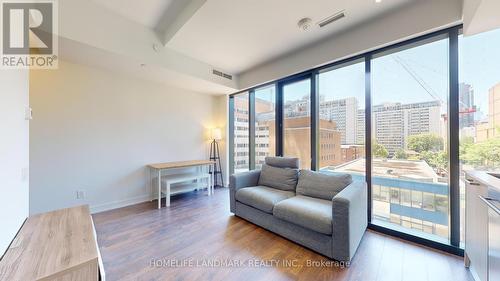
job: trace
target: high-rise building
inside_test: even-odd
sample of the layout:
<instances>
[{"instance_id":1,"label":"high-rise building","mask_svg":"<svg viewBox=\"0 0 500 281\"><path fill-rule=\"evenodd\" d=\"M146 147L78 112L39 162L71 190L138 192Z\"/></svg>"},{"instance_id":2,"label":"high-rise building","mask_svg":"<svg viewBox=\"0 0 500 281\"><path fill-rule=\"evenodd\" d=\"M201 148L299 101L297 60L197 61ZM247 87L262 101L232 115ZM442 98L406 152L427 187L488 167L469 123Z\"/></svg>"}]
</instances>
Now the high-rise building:
<instances>
[{"instance_id":1,"label":"high-rise building","mask_svg":"<svg viewBox=\"0 0 500 281\"><path fill-rule=\"evenodd\" d=\"M248 96L244 96L235 98L234 117L234 133L235 131L234 140L234 168L236 172L241 171L248 170L249 166L249 123Z\"/></svg>"},{"instance_id":2,"label":"high-rise building","mask_svg":"<svg viewBox=\"0 0 500 281\"><path fill-rule=\"evenodd\" d=\"M333 121L337 124L337 129L341 134L341 144L357 144L357 122L358 100L354 97L349 97L347 98L325 101L320 101L320 119L326 120Z\"/></svg>"},{"instance_id":3,"label":"high-rise building","mask_svg":"<svg viewBox=\"0 0 500 281\"><path fill-rule=\"evenodd\" d=\"M372 110L373 117L372 120L372 133L378 143L384 146L388 151L390 157L399 149L406 149L408 136L426 133L431 133L441 136L441 113L441 103L438 101L431 101L429 102L424 102L408 104L394 103L388 103L374 106Z\"/></svg>"},{"instance_id":4,"label":"high-rise building","mask_svg":"<svg viewBox=\"0 0 500 281\"><path fill-rule=\"evenodd\" d=\"M257 168L260 168L263 163L265 163L265 157L275 155L275 110L274 112L275 103L271 101L259 98L255 98L255 164Z\"/></svg>"},{"instance_id":5,"label":"high-rise building","mask_svg":"<svg viewBox=\"0 0 500 281\"><path fill-rule=\"evenodd\" d=\"M460 113L459 117L460 121L460 129L467 127L474 127L474 115L475 110L474 99L474 91L471 85L464 83L460 83L459 88L459 109Z\"/></svg>"},{"instance_id":6,"label":"high-rise building","mask_svg":"<svg viewBox=\"0 0 500 281\"><path fill-rule=\"evenodd\" d=\"M488 121L493 132L493 136L497 136L499 135L498 130L500 130L500 83L496 84L496 85L489 89L489 97L488 110L489 108L488 117Z\"/></svg>"},{"instance_id":7,"label":"high-rise building","mask_svg":"<svg viewBox=\"0 0 500 281\"><path fill-rule=\"evenodd\" d=\"M287 124L284 130L284 144L287 149L285 152L285 156L293 156L301 159L301 168L306 169L310 169L310 162L306 161L310 159L310 151L311 149L309 140L311 136L310 123L310 118L306 116L287 118ZM341 134L337 129L334 121L320 120L319 140L320 144L319 157L319 166L322 167L334 166L340 164L342 160L341 141ZM274 134L274 125L270 129L271 133Z\"/></svg>"},{"instance_id":8,"label":"high-rise building","mask_svg":"<svg viewBox=\"0 0 500 281\"><path fill-rule=\"evenodd\" d=\"M363 109L358 109L357 111L357 115L356 134L356 144L360 145L365 144L365 122L365 110Z\"/></svg>"}]
</instances>

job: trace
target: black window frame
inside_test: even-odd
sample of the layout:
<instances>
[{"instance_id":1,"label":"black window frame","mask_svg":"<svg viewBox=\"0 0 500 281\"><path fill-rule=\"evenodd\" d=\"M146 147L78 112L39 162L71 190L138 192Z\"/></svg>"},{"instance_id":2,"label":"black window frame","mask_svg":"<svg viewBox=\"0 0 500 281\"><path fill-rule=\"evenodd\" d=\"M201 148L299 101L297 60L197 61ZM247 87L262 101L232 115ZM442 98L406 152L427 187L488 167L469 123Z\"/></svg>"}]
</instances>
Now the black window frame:
<instances>
[{"instance_id":1,"label":"black window frame","mask_svg":"<svg viewBox=\"0 0 500 281\"><path fill-rule=\"evenodd\" d=\"M317 75L332 68L362 60L365 64L365 149L366 165L365 176L368 192L368 228L372 230L400 238L460 256L464 256L464 250L460 246L460 212L459 177L460 173L459 154L459 54L458 39L462 32L463 25L461 24L403 41L347 58L339 60L289 76L242 90L230 95L229 100L229 144L230 174L234 173L234 167L232 167L234 152L234 122L233 118L234 104L234 96L246 92L250 93L249 103L254 100L253 93L255 89L275 85L276 117L275 151L277 156L283 156L283 85L306 79L311 79L311 170L318 170L319 132L319 93L317 85ZM371 193L372 185L371 178L372 167L371 138L372 124L371 107L371 64L372 58L388 52L414 45L416 46L424 44L428 41L440 36L444 36L449 39L448 52L448 66L449 96L448 109L449 123L448 128L449 174L449 206L450 223L449 228L450 236L449 243L444 243L377 225L371 223L372 197ZM249 104L250 114L249 122L255 119L255 106ZM250 170L255 168L255 162L250 166ZM250 146L255 140L250 140ZM253 125L249 124L249 129Z\"/></svg>"}]
</instances>

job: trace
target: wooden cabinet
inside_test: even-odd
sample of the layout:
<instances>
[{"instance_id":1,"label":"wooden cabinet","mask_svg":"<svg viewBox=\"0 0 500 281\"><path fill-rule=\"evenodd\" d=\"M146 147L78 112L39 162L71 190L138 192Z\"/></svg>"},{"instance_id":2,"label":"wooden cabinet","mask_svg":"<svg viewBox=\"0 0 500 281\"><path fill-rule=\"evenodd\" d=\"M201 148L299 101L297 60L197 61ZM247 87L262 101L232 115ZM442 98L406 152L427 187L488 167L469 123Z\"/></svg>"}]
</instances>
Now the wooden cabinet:
<instances>
[{"instance_id":1,"label":"wooden cabinet","mask_svg":"<svg viewBox=\"0 0 500 281\"><path fill-rule=\"evenodd\" d=\"M466 225L465 234L465 260L466 266L469 266L473 275L477 281L487 281L488 263L488 208L482 201L479 196L487 197L488 191L488 187L475 179L473 177L467 176L466 185L466 210L465 221Z\"/></svg>"},{"instance_id":2,"label":"wooden cabinet","mask_svg":"<svg viewBox=\"0 0 500 281\"><path fill-rule=\"evenodd\" d=\"M97 246L94 228L88 206L79 206L77 207L64 209L32 216L28 218L13 241L0 262L0 280L21 281L39 280L76 281L82 280L89 281L97 280L104 277L100 261L99 250Z\"/></svg>"}]
</instances>

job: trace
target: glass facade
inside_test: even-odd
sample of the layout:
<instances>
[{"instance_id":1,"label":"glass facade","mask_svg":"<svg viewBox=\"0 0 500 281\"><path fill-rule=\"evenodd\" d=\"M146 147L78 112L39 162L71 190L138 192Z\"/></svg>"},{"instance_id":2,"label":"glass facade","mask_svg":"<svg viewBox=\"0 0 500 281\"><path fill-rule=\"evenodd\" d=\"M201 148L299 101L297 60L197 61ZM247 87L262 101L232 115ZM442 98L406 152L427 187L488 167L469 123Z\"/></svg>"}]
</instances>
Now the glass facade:
<instances>
[{"instance_id":1,"label":"glass facade","mask_svg":"<svg viewBox=\"0 0 500 281\"><path fill-rule=\"evenodd\" d=\"M459 98L460 142L460 197L461 229L464 230L465 216L465 172L469 170L482 170L500 173L500 54L499 50L500 42L500 29L466 37L459 36L460 62ZM463 230L460 242L464 241Z\"/></svg>"},{"instance_id":2,"label":"glass facade","mask_svg":"<svg viewBox=\"0 0 500 281\"><path fill-rule=\"evenodd\" d=\"M355 163L363 163L365 160L365 67L364 60L359 60L349 63L340 65L336 67L322 71L318 75L319 109L319 131L320 142L318 154L319 154L319 169L323 171L330 171L345 170L344 168ZM365 164L357 165L357 170L347 171L347 172L365 176ZM360 180L364 181L364 177Z\"/></svg>"},{"instance_id":3,"label":"glass facade","mask_svg":"<svg viewBox=\"0 0 500 281\"><path fill-rule=\"evenodd\" d=\"M260 169L265 160L265 157L275 155L275 144L276 120L275 115L276 99L275 86L273 85L267 87L256 89L254 95L255 93L255 165L256 169Z\"/></svg>"},{"instance_id":4,"label":"glass facade","mask_svg":"<svg viewBox=\"0 0 500 281\"><path fill-rule=\"evenodd\" d=\"M311 169L311 91L310 93L311 83L310 79L300 81L291 83L283 86L283 127L284 149L284 156L291 157L299 157L301 168L306 169Z\"/></svg>"},{"instance_id":5,"label":"glass facade","mask_svg":"<svg viewBox=\"0 0 500 281\"><path fill-rule=\"evenodd\" d=\"M414 235L423 236L430 239L449 241L449 235L449 183L449 159L446 144L448 140L448 98L449 94L448 65L448 38L441 36L383 52L374 56L371 62L372 78L371 96L372 104L371 113L372 135L372 184L379 184L382 196L372 195L373 216L372 223L377 224L381 223L386 227L405 228ZM401 202L391 201L384 195L391 191L401 194ZM437 203L434 195L441 195L444 200ZM430 210L429 206L434 206L439 203L442 208ZM401 216L401 220L393 221L392 216ZM424 208L424 192L426 196L426 207Z\"/></svg>"},{"instance_id":6,"label":"glass facade","mask_svg":"<svg viewBox=\"0 0 500 281\"><path fill-rule=\"evenodd\" d=\"M500 30L463 38L459 35L461 27L454 27L400 43L283 79L267 85L231 96L233 120L230 144L234 143L232 173L260 167L266 155L294 156L301 158L301 169L314 169L326 173L350 173L355 181L366 181L369 191L369 227L457 253L463 238L464 196L463 176L467 169L481 169L499 172L500 158L496 153L500 148L500 56L496 47L500 45ZM250 139L249 131L253 127L256 138ZM250 144L255 151L247 149Z\"/></svg>"},{"instance_id":7,"label":"glass facade","mask_svg":"<svg viewBox=\"0 0 500 281\"><path fill-rule=\"evenodd\" d=\"M234 120L234 130L232 133L234 144L233 150L234 152L233 162L234 172L239 172L248 171L250 166L249 151L249 93L242 93L234 97L234 111L232 112L233 116L232 120Z\"/></svg>"}]
</instances>

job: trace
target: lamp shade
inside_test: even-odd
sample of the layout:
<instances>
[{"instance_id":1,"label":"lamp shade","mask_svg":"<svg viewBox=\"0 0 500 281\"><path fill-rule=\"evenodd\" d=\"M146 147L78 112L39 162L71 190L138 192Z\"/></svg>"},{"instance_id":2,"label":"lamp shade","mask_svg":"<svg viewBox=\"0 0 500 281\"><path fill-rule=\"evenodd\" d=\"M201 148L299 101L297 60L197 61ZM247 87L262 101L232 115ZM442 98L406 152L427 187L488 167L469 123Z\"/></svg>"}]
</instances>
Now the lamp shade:
<instances>
[{"instance_id":1,"label":"lamp shade","mask_svg":"<svg viewBox=\"0 0 500 281\"><path fill-rule=\"evenodd\" d=\"M211 138L214 140L221 140L222 138L222 132L220 128L213 128L211 132Z\"/></svg>"}]
</instances>

